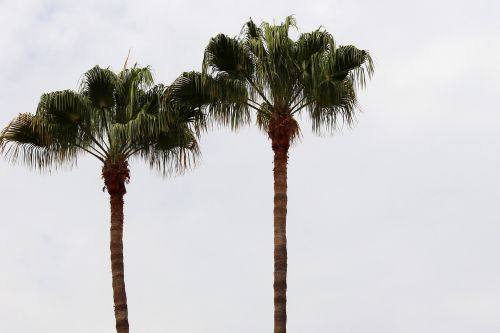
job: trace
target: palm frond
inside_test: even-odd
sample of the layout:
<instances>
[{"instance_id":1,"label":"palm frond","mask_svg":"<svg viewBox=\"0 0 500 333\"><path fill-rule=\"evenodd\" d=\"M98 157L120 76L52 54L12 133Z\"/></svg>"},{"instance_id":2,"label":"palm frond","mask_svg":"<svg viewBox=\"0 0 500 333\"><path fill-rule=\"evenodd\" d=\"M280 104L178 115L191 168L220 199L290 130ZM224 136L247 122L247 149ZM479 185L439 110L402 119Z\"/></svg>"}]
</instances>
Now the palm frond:
<instances>
[{"instance_id":1,"label":"palm frond","mask_svg":"<svg viewBox=\"0 0 500 333\"><path fill-rule=\"evenodd\" d=\"M340 121L348 125L352 125L355 119L355 114L357 103L356 92L350 79L335 83L330 81L324 82L317 91L317 94L307 109L310 118L312 122L312 128L315 133L321 134L324 129L327 132L331 132L336 129Z\"/></svg>"},{"instance_id":2,"label":"palm frond","mask_svg":"<svg viewBox=\"0 0 500 333\"><path fill-rule=\"evenodd\" d=\"M84 74L80 87L80 92L84 95L88 97L94 108L101 109L110 109L115 105L114 94L118 80L117 75L109 69L105 69L95 66Z\"/></svg>"},{"instance_id":3,"label":"palm frond","mask_svg":"<svg viewBox=\"0 0 500 333\"><path fill-rule=\"evenodd\" d=\"M220 34L211 39L207 47L206 46L203 62L203 73L207 73L207 69L211 68L213 72L223 72L234 79L241 79L252 75L254 71L254 63L247 49L240 43L238 39L229 37L223 34Z\"/></svg>"},{"instance_id":4,"label":"palm frond","mask_svg":"<svg viewBox=\"0 0 500 333\"><path fill-rule=\"evenodd\" d=\"M359 87L364 87L366 83L366 77L371 78L374 71L374 65L372 60L368 51L357 49L355 46L349 45L347 46L341 46L336 49L333 57L335 74L335 79L340 80L345 79L349 74L353 77L355 84L359 85Z\"/></svg>"},{"instance_id":5,"label":"palm frond","mask_svg":"<svg viewBox=\"0 0 500 333\"><path fill-rule=\"evenodd\" d=\"M261 29L255 24L251 18L250 18L248 22L246 22L242 29L240 34L244 36L247 40L255 39L259 39L262 33Z\"/></svg>"},{"instance_id":6,"label":"palm frond","mask_svg":"<svg viewBox=\"0 0 500 333\"><path fill-rule=\"evenodd\" d=\"M225 125L229 125L235 129L250 122L250 115L246 106L247 98L247 90L245 85L239 80L234 79L227 75L220 75L213 77L202 73L192 72L183 73L169 88L165 99L197 111L200 115L202 110L206 110L210 120L216 121ZM204 123L206 118L203 118Z\"/></svg>"},{"instance_id":7,"label":"palm frond","mask_svg":"<svg viewBox=\"0 0 500 333\"><path fill-rule=\"evenodd\" d=\"M116 104L114 118L114 122L121 123L125 123L135 117L140 112L139 103L143 93L154 86L154 81L152 72L150 67L138 67L137 64L131 68L123 70L118 76L120 81L115 91L115 98Z\"/></svg>"},{"instance_id":8,"label":"palm frond","mask_svg":"<svg viewBox=\"0 0 500 333\"><path fill-rule=\"evenodd\" d=\"M66 127L76 126L78 124L86 124L91 122L91 104L87 97L85 96L70 90L66 90L43 94L40 99L36 113L38 115L45 117L48 122L61 126Z\"/></svg>"},{"instance_id":9,"label":"palm frond","mask_svg":"<svg viewBox=\"0 0 500 333\"><path fill-rule=\"evenodd\" d=\"M319 30L319 29L309 33L302 33L299 37L294 46L296 55L295 55L297 64L303 71L307 71L309 64L310 66L311 57L321 54L335 47L334 41L330 34L325 31Z\"/></svg>"},{"instance_id":10,"label":"palm frond","mask_svg":"<svg viewBox=\"0 0 500 333\"><path fill-rule=\"evenodd\" d=\"M50 137L60 143L66 145L77 145L81 147L86 147L91 144L97 145L101 156L106 156L106 150L105 143L101 143L103 139L101 114L93 108L87 96L70 90L47 93L42 95L36 111L38 118L43 120L43 125L40 130L48 129Z\"/></svg>"},{"instance_id":11,"label":"palm frond","mask_svg":"<svg viewBox=\"0 0 500 333\"><path fill-rule=\"evenodd\" d=\"M52 128L48 123L47 125L42 117L26 113L19 115L11 121L7 127L3 129L0 135L0 151L10 162L24 164L31 168L43 170L47 170L51 168L64 165L69 166L73 165L76 161L77 148L59 141L53 136Z\"/></svg>"},{"instance_id":12,"label":"palm frond","mask_svg":"<svg viewBox=\"0 0 500 333\"><path fill-rule=\"evenodd\" d=\"M153 141L143 141L137 140L134 144L130 152L129 156L136 156L148 162L151 168L158 170L164 175L179 174L196 166L197 160L201 153L194 133L190 130L188 126L180 124L178 127L171 126L168 131L162 131Z\"/></svg>"}]
</instances>

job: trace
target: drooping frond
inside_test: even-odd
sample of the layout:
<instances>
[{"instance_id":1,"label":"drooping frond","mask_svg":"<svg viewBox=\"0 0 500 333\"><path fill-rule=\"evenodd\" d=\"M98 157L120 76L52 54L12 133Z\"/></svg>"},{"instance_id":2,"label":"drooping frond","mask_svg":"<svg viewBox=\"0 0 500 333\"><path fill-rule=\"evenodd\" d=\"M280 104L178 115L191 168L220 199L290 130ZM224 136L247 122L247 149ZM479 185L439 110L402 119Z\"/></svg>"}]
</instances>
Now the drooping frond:
<instances>
[{"instance_id":1,"label":"drooping frond","mask_svg":"<svg viewBox=\"0 0 500 333\"><path fill-rule=\"evenodd\" d=\"M61 126L74 126L78 124L87 123L91 121L90 113L91 109L91 105L87 97L70 90L66 90L64 91L60 91L44 94L42 95L36 113L38 115L46 117L49 122L57 124Z\"/></svg>"},{"instance_id":2,"label":"drooping frond","mask_svg":"<svg viewBox=\"0 0 500 333\"><path fill-rule=\"evenodd\" d=\"M159 170L162 174L167 175L173 173L180 173L187 169L195 166L197 157L200 153L196 137L195 124L195 119L199 115L193 115L194 111L188 107L177 105L167 104L160 110L160 114L164 114L164 119L168 119L168 121L155 128L150 132L143 135L136 135L124 154L127 158L136 156L141 158L148 162L151 167ZM165 113L171 113L168 117Z\"/></svg>"},{"instance_id":3,"label":"drooping frond","mask_svg":"<svg viewBox=\"0 0 500 333\"><path fill-rule=\"evenodd\" d=\"M247 47L250 52L253 61L258 63L267 57L267 51L264 42L262 29L259 27L250 19L243 27L240 35L242 36L241 41Z\"/></svg>"},{"instance_id":4,"label":"drooping frond","mask_svg":"<svg viewBox=\"0 0 500 333\"><path fill-rule=\"evenodd\" d=\"M348 79L340 82L325 81L317 88L315 98L307 99L311 104L306 108L312 122L312 128L314 132L320 134L324 128L328 133L337 128L339 121L348 125L352 125L355 117L356 103L356 93L352 83Z\"/></svg>"},{"instance_id":5,"label":"drooping frond","mask_svg":"<svg viewBox=\"0 0 500 333\"><path fill-rule=\"evenodd\" d=\"M116 104L113 122L120 123L125 123L135 117L140 110L139 106L141 94L150 89L154 84L153 75L151 69L148 67L141 68L136 65L134 67L124 70L117 75L120 79L119 85L115 88L115 100Z\"/></svg>"},{"instance_id":6,"label":"drooping frond","mask_svg":"<svg viewBox=\"0 0 500 333\"><path fill-rule=\"evenodd\" d=\"M104 163L122 161L134 156L141 156L151 164L167 173L180 170L191 165L199 151L196 141L197 128L203 119L200 109L192 107L181 97L178 101L164 100L168 87L154 84L150 67L141 68L136 65L115 75L111 70L95 66L83 75L79 92L68 90L49 93L42 95L36 113L19 115L2 131L0 144L1 150L9 159L42 169L57 165L76 162L77 152L85 152L95 157Z\"/></svg>"},{"instance_id":7,"label":"drooping frond","mask_svg":"<svg viewBox=\"0 0 500 333\"><path fill-rule=\"evenodd\" d=\"M51 134L53 128L44 122L43 118L27 113L17 115L10 123L0 134L0 151L10 162L26 164L29 167L44 170L63 165L71 166L76 160L76 148L54 139Z\"/></svg>"},{"instance_id":8,"label":"drooping frond","mask_svg":"<svg viewBox=\"0 0 500 333\"><path fill-rule=\"evenodd\" d=\"M209 119L214 120L222 124L231 126L234 129L250 121L250 115L246 106L247 100L247 88L241 80L234 79L226 75L220 75L213 77L201 73L193 72L186 72L177 78L167 91L165 98L175 103L186 105L191 108L197 110L201 110L204 106L208 111Z\"/></svg>"},{"instance_id":9,"label":"drooping frond","mask_svg":"<svg viewBox=\"0 0 500 333\"><path fill-rule=\"evenodd\" d=\"M36 113L37 118L41 120L40 131L49 128L48 134L49 138L63 146L77 147L85 151L90 147L94 150L92 154L99 159L105 158L106 154L106 145L102 142L101 127L96 125L96 115L87 96L75 92L70 90L42 94Z\"/></svg>"},{"instance_id":10,"label":"drooping frond","mask_svg":"<svg viewBox=\"0 0 500 333\"><path fill-rule=\"evenodd\" d=\"M288 17L283 24L279 25L262 24L263 36L263 41L266 51L266 57L259 57L259 61L257 62L256 81L260 87L262 87L267 98L266 102L273 104L278 112L283 112L294 91L294 83L297 79L297 70L295 62L294 42L289 36L289 29L295 26L295 21L292 17Z\"/></svg>"},{"instance_id":11,"label":"drooping frond","mask_svg":"<svg viewBox=\"0 0 500 333\"><path fill-rule=\"evenodd\" d=\"M108 134L110 125L113 122L115 117L115 92L119 83L119 77L107 67L106 69L95 66L84 74L80 87L80 93L88 98L92 107L96 111L91 113L93 123L92 128L96 129L102 141Z\"/></svg>"},{"instance_id":12,"label":"drooping frond","mask_svg":"<svg viewBox=\"0 0 500 333\"><path fill-rule=\"evenodd\" d=\"M203 63L204 73L207 68L211 68L213 72L223 72L231 78L234 79L243 79L252 75L254 71L254 66L253 59L251 58L247 48L236 38L231 38L223 34L220 34L211 39L205 51Z\"/></svg>"},{"instance_id":13,"label":"drooping frond","mask_svg":"<svg viewBox=\"0 0 500 333\"><path fill-rule=\"evenodd\" d=\"M258 126L268 132L272 119L284 119L306 111L311 118L314 131L320 133L322 128L330 131L334 129L339 120L351 125L356 109L356 87L364 87L367 78L373 74L373 63L368 51L358 49L353 46L337 46L331 34L321 28L311 32L300 34L297 40L290 38L290 29L298 27L293 16L289 16L280 24L271 24L264 21L259 27L250 19L242 28L240 36L232 38L221 34L211 39L205 51L203 66L203 74L208 76L205 80L221 87L221 89L211 88L219 102L214 104L213 98L205 102L210 108L209 116L224 125L242 123L237 115L226 109L230 98L222 88L226 82L216 80L222 77L238 81L247 91L245 104L248 111L255 112ZM253 64L250 72L246 67L249 63Z\"/></svg>"},{"instance_id":14,"label":"drooping frond","mask_svg":"<svg viewBox=\"0 0 500 333\"><path fill-rule=\"evenodd\" d=\"M253 39L259 39L262 33L261 29L255 24L251 18L250 19L243 27L241 31L241 35L245 37L247 41Z\"/></svg>"},{"instance_id":15,"label":"drooping frond","mask_svg":"<svg viewBox=\"0 0 500 333\"><path fill-rule=\"evenodd\" d=\"M162 123L159 118L161 107L161 97L165 90L164 85L157 85L146 91L138 90L135 94L136 98L134 102L136 104L132 113L133 117L123 122L117 122L113 124L110 133L111 138L113 142L121 142L121 145L125 145L127 141L132 141L146 137L148 138L153 137L161 130ZM112 146L120 147L120 145L116 144Z\"/></svg>"},{"instance_id":16,"label":"drooping frond","mask_svg":"<svg viewBox=\"0 0 500 333\"><path fill-rule=\"evenodd\" d=\"M195 166L200 153L199 147L194 133L186 126L181 126L175 127L171 126L169 130L161 133L154 142L145 146L139 152L140 157L147 161L152 168L159 170L162 174L167 175L174 173L181 173Z\"/></svg>"},{"instance_id":17,"label":"drooping frond","mask_svg":"<svg viewBox=\"0 0 500 333\"><path fill-rule=\"evenodd\" d=\"M118 78L116 74L109 69L105 69L95 66L84 74L80 88L82 94L88 97L94 108L101 109L109 109L114 107L115 103L115 98L114 94L118 83Z\"/></svg>"},{"instance_id":18,"label":"drooping frond","mask_svg":"<svg viewBox=\"0 0 500 333\"><path fill-rule=\"evenodd\" d=\"M284 21L281 25L284 29L288 31L291 27L292 28L298 29L297 23L295 17L292 15L290 15L286 17Z\"/></svg>"},{"instance_id":19,"label":"drooping frond","mask_svg":"<svg viewBox=\"0 0 500 333\"><path fill-rule=\"evenodd\" d=\"M336 75L336 79L342 79L350 75L352 76L354 84L359 85L359 87L364 87L366 83L366 75L369 79L373 75L374 69L374 65L372 60L368 51L357 49L355 46L350 45L346 46L341 46L335 50L335 54L334 58Z\"/></svg>"},{"instance_id":20,"label":"drooping frond","mask_svg":"<svg viewBox=\"0 0 500 333\"><path fill-rule=\"evenodd\" d=\"M307 68L310 64L312 56L313 58L335 47L332 36L325 31L319 30L319 29L309 33L304 33L300 35L294 46L295 50L295 56L297 65L301 71L307 71Z\"/></svg>"}]
</instances>

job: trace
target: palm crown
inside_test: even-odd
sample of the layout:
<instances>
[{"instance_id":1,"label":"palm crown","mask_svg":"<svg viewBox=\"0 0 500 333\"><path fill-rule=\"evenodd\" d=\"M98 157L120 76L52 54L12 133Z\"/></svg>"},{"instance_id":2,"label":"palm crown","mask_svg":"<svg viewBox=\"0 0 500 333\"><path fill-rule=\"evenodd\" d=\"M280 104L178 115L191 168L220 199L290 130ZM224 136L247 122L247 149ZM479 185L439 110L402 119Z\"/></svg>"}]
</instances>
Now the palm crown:
<instances>
[{"instance_id":1,"label":"palm crown","mask_svg":"<svg viewBox=\"0 0 500 333\"><path fill-rule=\"evenodd\" d=\"M203 100L214 120L237 127L250 121L251 111L255 111L258 126L269 133L273 119L289 118L306 110L312 122L313 130L319 133L322 129L333 130L339 118L348 123L352 122L356 105L356 87L365 85L365 78L373 73L373 64L369 53L352 46L337 46L332 36L322 29L300 34L297 40L292 40L289 35L290 29L296 28L295 19L289 15L281 25L272 25L264 21L259 28L252 20L246 22L239 37L230 37L220 34L211 39L205 51L203 63L203 75L195 72L185 73L173 84L178 96L195 96ZM292 140L298 132L298 123L290 134Z\"/></svg>"},{"instance_id":2,"label":"palm crown","mask_svg":"<svg viewBox=\"0 0 500 333\"><path fill-rule=\"evenodd\" d=\"M141 68L136 66L116 74L110 70L96 66L85 73L78 92L68 90L53 92L42 95L35 114L26 113L18 115L1 133L1 147L6 156L12 160L22 162L30 166L43 169L58 165L75 163L80 152L87 152L104 163L113 163L124 161L133 156L141 157L163 172L179 171L190 164L198 151L195 129L202 115L195 109L185 107L178 101L174 102L169 96L169 89L161 84L154 85L150 67Z\"/></svg>"}]
</instances>

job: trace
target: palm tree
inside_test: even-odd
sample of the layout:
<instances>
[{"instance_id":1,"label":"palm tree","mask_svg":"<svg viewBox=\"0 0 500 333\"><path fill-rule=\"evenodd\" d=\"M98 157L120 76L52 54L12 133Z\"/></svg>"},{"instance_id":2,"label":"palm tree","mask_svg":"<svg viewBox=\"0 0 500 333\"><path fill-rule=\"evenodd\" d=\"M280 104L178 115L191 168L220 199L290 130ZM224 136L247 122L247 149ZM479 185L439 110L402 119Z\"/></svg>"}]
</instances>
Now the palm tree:
<instances>
[{"instance_id":1,"label":"palm tree","mask_svg":"<svg viewBox=\"0 0 500 333\"><path fill-rule=\"evenodd\" d=\"M313 132L333 131L340 120L352 125L356 106L356 87L364 87L366 74L371 78L373 66L369 53L352 46L337 46L332 36L321 28L309 33L303 33L294 41L289 36L290 27L296 28L295 20L290 15L281 25L274 25L264 22L259 27L251 20L245 24L240 35L234 38L221 34L211 39L205 51L202 73L191 72L183 74L173 85L174 95L183 99L188 98L205 104L211 119L236 128L249 122L253 110L258 127L268 134L274 154L274 333L286 333L287 244L286 239L287 190L287 166L289 146L299 137L300 127L295 117L304 112L311 118Z\"/></svg>"},{"instance_id":2,"label":"palm tree","mask_svg":"<svg viewBox=\"0 0 500 333\"><path fill-rule=\"evenodd\" d=\"M116 74L110 70L96 66L85 73L78 93L70 90L53 92L42 95L35 114L19 114L0 134L0 150L8 159L39 169L48 169L62 165L75 164L79 155L85 153L97 158L102 164L102 177L110 198L111 215L110 244L115 319L117 333L129 333L128 311L124 277L123 250L123 209L126 186L130 178L128 161L133 157L141 158L163 173L180 172L191 165L199 151L196 139L196 123L201 119L198 111L173 102L169 96L169 89L161 85L154 85L152 73L149 67L142 68L135 66Z\"/></svg>"}]
</instances>

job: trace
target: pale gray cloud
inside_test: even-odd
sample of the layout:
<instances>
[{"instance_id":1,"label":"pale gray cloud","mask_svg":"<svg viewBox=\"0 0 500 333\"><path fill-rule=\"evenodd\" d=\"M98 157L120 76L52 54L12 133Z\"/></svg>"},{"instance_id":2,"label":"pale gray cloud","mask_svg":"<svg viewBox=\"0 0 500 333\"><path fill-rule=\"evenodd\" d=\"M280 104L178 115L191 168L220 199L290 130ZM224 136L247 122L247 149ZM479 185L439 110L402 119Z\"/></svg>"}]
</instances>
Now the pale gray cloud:
<instances>
[{"instance_id":1,"label":"pale gray cloud","mask_svg":"<svg viewBox=\"0 0 500 333\"><path fill-rule=\"evenodd\" d=\"M82 73L96 64L120 69L130 47L131 61L153 66L158 82L169 83L182 71L199 69L203 50L210 37L220 32L236 36L247 17L279 22L286 15L295 14L302 32L324 26L342 44L353 44L371 51L376 63L376 75L360 95L361 112L356 127L322 139L311 135L307 121L302 122L303 140L291 150L289 178L289 330L295 332L410 333L473 332L492 333L500 330L499 244L500 160L500 113L496 102L500 88L498 53L500 49L499 4L495 1L290 1L256 1L242 4L229 1L0 1L0 123L2 127L17 113L34 111L41 92L77 87ZM272 153L267 137L251 126L233 134L224 128L202 137L203 161L199 168L184 176L164 180L139 162L132 165L132 177L126 198L125 264L132 331L142 332L259 332L272 330ZM114 327L108 240L108 199L102 188L98 162L82 157L77 168L42 175L0 160L0 266L0 332L112 332Z\"/></svg>"}]
</instances>

